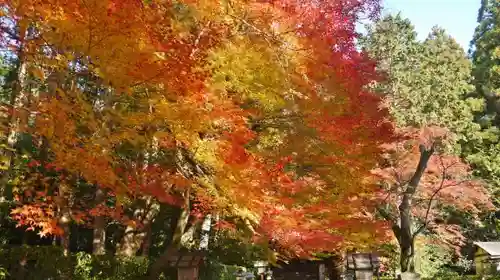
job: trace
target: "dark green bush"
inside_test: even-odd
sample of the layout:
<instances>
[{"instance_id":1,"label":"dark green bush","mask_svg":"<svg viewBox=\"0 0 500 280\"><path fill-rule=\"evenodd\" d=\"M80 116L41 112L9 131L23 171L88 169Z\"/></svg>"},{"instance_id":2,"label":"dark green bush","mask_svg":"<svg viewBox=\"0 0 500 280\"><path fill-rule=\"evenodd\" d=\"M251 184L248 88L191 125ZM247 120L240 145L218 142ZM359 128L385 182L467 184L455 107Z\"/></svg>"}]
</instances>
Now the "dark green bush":
<instances>
[{"instance_id":1,"label":"dark green bush","mask_svg":"<svg viewBox=\"0 0 500 280\"><path fill-rule=\"evenodd\" d=\"M5 279L14 279L39 280L43 279L52 280L66 280L70 279L79 280L116 280L141 279L146 275L148 267L148 260L140 257L127 259L119 258L112 256L96 256L82 252L77 253L66 257L60 247L50 246L40 246L36 247L13 247L0 249L0 279L2 279L2 268L6 275Z\"/></svg>"},{"instance_id":2,"label":"dark green bush","mask_svg":"<svg viewBox=\"0 0 500 280\"><path fill-rule=\"evenodd\" d=\"M441 274L431 278L425 278L421 280L480 280L484 279L480 276L474 275L466 275L448 274ZM500 276L491 276L483 278L486 280L500 280Z\"/></svg>"},{"instance_id":3,"label":"dark green bush","mask_svg":"<svg viewBox=\"0 0 500 280\"><path fill-rule=\"evenodd\" d=\"M15 280L19 279L28 280L139 280L144 279L147 272L149 263L147 258L141 257L129 258L127 259L109 255L97 256L83 252L79 252L66 257L60 247L54 246L36 246L32 247L16 247L0 248L0 280ZM235 273L238 269L238 266L225 265L215 260L210 260L200 269L200 279L205 280L236 280ZM175 272L169 271L174 273L165 276L164 280L176 279Z\"/></svg>"},{"instance_id":4,"label":"dark green bush","mask_svg":"<svg viewBox=\"0 0 500 280\"><path fill-rule=\"evenodd\" d=\"M225 265L215 261L208 261L204 267L200 271L200 279L205 280L236 280L236 272L238 272L239 268L238 266L229 265Z\"/></svg>"},{"instance_id":5,"label":"dark green bush","mask_svg":"<svg viewBox=\"0 0 500 280\"><path fill-rule=\"evenodd\" d=\"M420 278L423 280L482 280L482 277L477 275L459 275L455 273L451 273L445 272L444 273L440 273L430 278ZM500 276L489 276L485 277L485 280L500 280ZM380 280L396 280L395 278L391 277L380 277Z\"/></svg>"}]
</instances>

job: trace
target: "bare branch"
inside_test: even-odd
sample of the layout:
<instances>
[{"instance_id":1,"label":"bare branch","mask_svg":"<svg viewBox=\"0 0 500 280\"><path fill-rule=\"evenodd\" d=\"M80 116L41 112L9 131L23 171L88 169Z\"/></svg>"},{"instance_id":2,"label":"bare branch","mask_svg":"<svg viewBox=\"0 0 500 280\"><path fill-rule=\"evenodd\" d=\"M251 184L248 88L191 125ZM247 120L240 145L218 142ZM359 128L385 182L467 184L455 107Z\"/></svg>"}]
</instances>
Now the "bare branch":
<instances>
[{"instance_id":1,"label":"bare branch","mask_svg":"<svg viewBox=\"0 0 500 280\"><path fill-rule=\"evenodd\" d=\"M199 33L194 43L194 45L189 57L192 59L198 50L199 49L198 46L201 39L201 38L209 27L211 23L211 21L208 21L203 28Z\"/></svg>"}]
</instances>

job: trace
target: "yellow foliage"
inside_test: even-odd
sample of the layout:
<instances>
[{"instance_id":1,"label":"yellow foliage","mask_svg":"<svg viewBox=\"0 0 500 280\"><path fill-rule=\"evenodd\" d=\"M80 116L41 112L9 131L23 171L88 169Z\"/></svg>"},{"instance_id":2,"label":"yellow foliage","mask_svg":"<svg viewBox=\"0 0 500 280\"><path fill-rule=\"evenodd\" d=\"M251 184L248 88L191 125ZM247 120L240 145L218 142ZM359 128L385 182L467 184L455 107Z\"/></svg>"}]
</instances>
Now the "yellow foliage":
<instances>
[{"instance_id":1,"label":"yellow foliage","mask_svg":"<svg viewBox=\"0 0 500 280\"><path fill-rule=\"evenodd\" d=\"M38 79L43 81L44 79L45 81L45 75L42 69L38 68L33 68L31 71L34 76Z\"/></svg>"},{"instance_id":2,"label":"yellow foliage","mask_svg":"<svg viewBox=\"0 0 500 280\"><path fill-rule=\"evenodd\" d=\"M18 17L21 31L25 33L29 24L36 26L40 37L26 43L27 62L38 67L31 72L40 80L45 80L44 73L65 73L55 92L51 92L37 104L36 134L47 138L58 166L93 183L110 188L117 192L119 202L126 205L135 193L126 177L146 165L156 165L175 174L179 173L172 151L187 151L195 166L209 170L185 179L181 184L192 183L195 194L210 201L213 210L240 217L257 224L267 211L279 202L283 209L295 213L295 206L310 207L326 202L349 202L358 207L363 207L360 201L350 201L352 194L364 189L358 176L371 161L360 160L367 165L354 165L347 160L337 163L336 157L353 161L363 153L354 150L362 147L338 142L338 132L327 117L343 114L341 102L318 98L322 91L309 90L312 83L305 73L311 74L310 52L301 50L308 39L288 31L296 27L294 20L276 22L284 15L265 3L241 1L174 1L153 0L156 6L144 4L140 1L92 0L79 1L57 0L11 0L12 12ZM281 159L292 155L297 162L314 167L314 174L300 182L304 191L295 195L294 174L275 169ZM345 203L311 215L307 225L320 228L319 221L349 214ZM183 180L162 177L154 190L158 195L164 189L174 194L180 189L171 190L164 186ZM269 128L256 132L250 128L254 119L262 119ZM281 216L284 228L291 227L297 222L293 216ZM368 234L353 234L358 241L373 238ZM282 202L287 198L295 201L293 207ZM79 85L79 78L85 80L85 86ZM40 53L42 47L51 50ZM319 137L331 136L333 140Z\"/></svg>"},{"instance_id":3,"label":"yellow foliage","mask_svg":"<svg viewBox=\"0 0 500 280\"><path fill-rule=\"evenodd\" d=\"M287 75L275 54L274 49L269 49L267 46L254 43L242 38L235 42L231 42L212 52L209 57L209 69L213 72L211 86L215 89L223 89L226 96L233 97L235 91L241 97L243 102L247 99L256 101L265 109L271 111L281 108L284 104L284 93L290 86Z\"/></svg>"}]
</instances>

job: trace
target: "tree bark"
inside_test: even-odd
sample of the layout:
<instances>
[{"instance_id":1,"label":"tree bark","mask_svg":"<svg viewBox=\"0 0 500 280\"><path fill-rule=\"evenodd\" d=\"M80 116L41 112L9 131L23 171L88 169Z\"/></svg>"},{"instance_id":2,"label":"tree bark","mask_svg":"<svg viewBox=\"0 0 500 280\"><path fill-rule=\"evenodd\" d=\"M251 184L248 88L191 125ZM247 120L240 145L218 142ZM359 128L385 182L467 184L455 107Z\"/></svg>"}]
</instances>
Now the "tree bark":
<instances>
[{"instance_id":1,"label":"tree bark","mask_svg":"<svg viewBox=\"0 0 500 280\"><path fill-rule=\"evenodd\" d=\"M202 225L202 232L200 240L199 249L202 250L206 250L208 249L210 233L211 226L212 216L211 214L207 214Z\"/></svg>"},{"instance_id":2,"label":"tree bark","mask_svg":"<svg viewBox=\"0 0 500 280\"><path fill-rule=\"evenodd\" d=\"M399 206L400 225L395 231L400 247L400 260L401 272L414 272L414 266L413 261L414 253L414 245L415 235L412 231L412 217L411 213L413 196L416 192L421 179L427 167L429 161L434 152L434 147L429 148L427 149L424 145L420 145L420 158L418 164L414 173L410 180L402 197L402 200Z\"/></svg>"},{"instance_id":3,"label":"tree bark","mask_svg":"<svg viewBox=\"0 0 500 280\"><path fill-rule=\"evenodd\" d=\"M188 225L185 230L184 233L181 238L181 247L186 248L192 249L193 248L196 246L195 239L194 241L196 227L193 223L192 225Z\"/></svg>"},{"instance_id":4,"label":"tree bark","mask_svg":"<svg viewBox=\"0 0 500 280\"><path fill-rule=\"evenodd\" d=\"M15 72L14 70L15 76L13 80L11 96L10 97L9 104L11 111L11 115L9 116L9 120L7 132L7 148L2 151L4 158L4 162L3 164L5 169L0 178L0 201L5 200L6 194L8 197L7 185L11 175L13 166L13 159L15 155L15 145L16 145L20 127L22 121L18 114L18 111L23 110L25 97L24 91L27 78L27 67L23 50L23 45L21 45L18 55L18 62Z\"/></svg>"},{"instance_id":5,"label":"tree bark","mask_svg":"<svg viewBox=\"0 0 500 280\"><path fill-rule=\"evenodd\" d=\"M69 225L71 220L71 216L68 199L69 193L69 187L66 182L62 181L59 186L59 191L57 199L57 203L59 207L59 218L58 222L59 226L63 231L61 238L61 245L63 248L63 252L65 256L69 256L70 246L70 227Z\"/></svg>"},{"instance_id":6,"label":"tree bark","mask_svg":"<svg viewBox=\"0 0 500 280\"><path fill-rule=\"evenodd\" d=\"M157 215L159 211L159 205L152 197L148 197L145 202L145 206L141 207L140 205L134 212L134 219L141 220L143 225L142 229L135 226L129 225L126 227L124 235L117 251L117 254L121 256L125 256L129 257L136 256L140 249L146 247L149 251L149 245L143 244L148 241L148 230L149 232L154 219Z\"/></svg>"},{"instance_id":7,"label":"tree bark","mask_svg":"<svg viewBox=\"0 0 500 280\"><path fill-rule=\"evenodd\" d=\"M138 231L134 226L128 226L125 228L125 232L118 249L116 254L120 256L131 257L135 256L141 247L144 238L144 234L142 231Z\"/></svg>"},{"instance_id":8,"label":"tree bark","mask_svg":"<svg viewBox=\"0 0 500 280\"><path fill-rule=\"evenodd\" d=\"M94 217L93 243L93 255L104 255L106 252L105 248L106 232L106 218L101 215ZM101 188L97 187L96 194L96 198L95 198L97 205L103 203L106 197L104 192Z\"/></svg>"},{"instance_id":9,"label":"tree bark","mask_svg":"<svg viewBox=\"0 0 500 280\"><path fill-rule=\"evenodd\" d=\"M152 225L149 225L145 230L145 237L142 246L141 255L145 257L148 257L151 246L152 238Z\"/></svg>"},{"instance_id":10,"label":"tree bark","mask_svg":"<svg viewBox=\"0 0 500 280\"><path fill-rule=\"evenodd\" d=\"M167 266L168 257L173 253L177 252L181 247L181 243L182 237L185 233L189 218L190 210L190 194L189 196L190 189L188 188L184 194L184 204L176 224L171 241L164 251L156 260L150 267L148 273L148 279L153 280L158 280L162 272L163 267Z\"/></svg>"},{"instance_id":11,"label":"tree bark","mask_svg":"<svg viewBox=\"0 0 500 280\"><path fill-rule=\"evenodd\" d=\"M76 180L69 180L65 179L59 183L57 197L56 195L55 201L58 208L58 226L64 231L60 237L60 243L63 248L63 252L65 256L69 255L70 249L70 235L71 209L70 205L71 195L71 181L76 184ZM57 70L51 73L47 78L47 83L48 89L46 94L39 96L40 101L41 100L52 97L56 95L57 88L63 87L62 86L66 77L65 72ZM48 145L47 140L42 138L41 148L44 158L47 159Z\"/></svg>"}]
</instances>

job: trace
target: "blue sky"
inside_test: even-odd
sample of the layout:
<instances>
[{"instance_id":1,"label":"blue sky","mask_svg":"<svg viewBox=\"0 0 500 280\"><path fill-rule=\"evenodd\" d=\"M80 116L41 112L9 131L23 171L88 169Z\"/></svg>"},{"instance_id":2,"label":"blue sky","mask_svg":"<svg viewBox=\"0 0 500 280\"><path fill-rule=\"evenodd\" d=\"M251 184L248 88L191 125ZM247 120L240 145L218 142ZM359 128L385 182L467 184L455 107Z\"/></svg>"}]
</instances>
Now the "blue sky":
<instances>
[{"instance_id":1,"label":"blue sky","mask_svg":"<svg viewBox=\"0 0 500 280\"><path fill-rule=\"evenodd\" d=\"M468 50L470 41L476 26L477 13L480 5L481 0L383 0L384 12L396 13L400 11L404 17L409 18L415 27L420 39L425 39L433 25L438 25L442 27L463 46L466 51Z\"/></svg>"}]
</instances>

